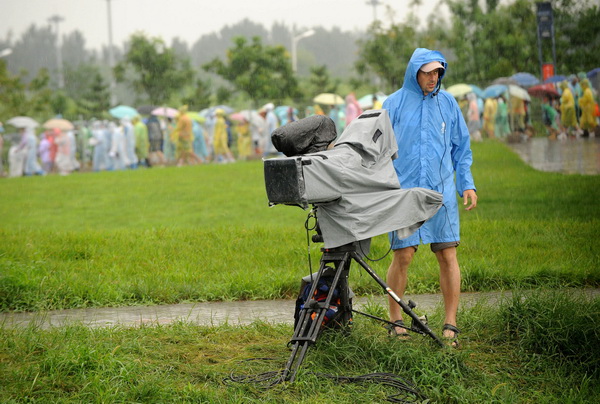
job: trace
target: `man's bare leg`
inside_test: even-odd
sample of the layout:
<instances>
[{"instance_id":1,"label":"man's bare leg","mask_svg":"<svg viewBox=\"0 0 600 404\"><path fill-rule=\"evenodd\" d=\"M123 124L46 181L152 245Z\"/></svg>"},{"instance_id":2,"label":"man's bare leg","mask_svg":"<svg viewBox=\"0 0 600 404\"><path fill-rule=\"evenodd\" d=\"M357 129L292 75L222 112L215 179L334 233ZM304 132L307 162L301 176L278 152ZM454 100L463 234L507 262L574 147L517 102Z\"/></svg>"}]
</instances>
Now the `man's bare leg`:
<instances>
[{"instance_id":1,"label":"man's bare leg","mask_svg":"<svg viewBox=\"0 0 600 404\"><path fill-rule=\"evenodd\" d=\"M460 287L461 279L460 270L457 258L456 247L450 247L437 252L435 254L440 266L440 284L445 306L445 324L450 324L456 327L456 319L460 295ZM443 337L455 337L454 333L450 330L444 330Z\"/></svg>"},{"instance_id":2,"label":"man's bare leg","mask_svg":"<svg viewBox=\"0 0 600 404\"><path fill-rule=\"evenodd\" d=\"M403 249L394 250L392 261L388 269L387 276L387 284L401 299L404 295L407 284L407 278L408 268L415 254L415 248L413 247L401 248ZM394 322L403 319L402 314L402 310L400 306L392 297L388 295L390 321ZM397 327L396 328L397 333L403 333L405 331Z\"/></svg>"}]
</instances>

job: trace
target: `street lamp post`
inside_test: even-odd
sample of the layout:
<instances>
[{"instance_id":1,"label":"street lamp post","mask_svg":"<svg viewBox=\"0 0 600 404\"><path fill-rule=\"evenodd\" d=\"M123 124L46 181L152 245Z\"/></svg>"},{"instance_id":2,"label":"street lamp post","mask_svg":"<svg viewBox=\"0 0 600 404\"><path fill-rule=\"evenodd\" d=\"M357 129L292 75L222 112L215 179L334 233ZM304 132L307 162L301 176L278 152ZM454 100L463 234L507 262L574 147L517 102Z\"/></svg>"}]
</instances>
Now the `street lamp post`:
<instances>
[{"instance_id":1,"label":"street lamp post","mask_svg":"<svg viewBox=\"0 0 600 404\"><path fill-rule=\"evenodd\" d=\"M58 81L58 85L59 89L63 89L65 84L64 82L63 67L62 55L59 28L59 23L65 20L64 18L58 15L55 15L48 19L49 23L54 23L56 27L56 45L57 59Z\"/></svg>"},{"instance_id":2,"label":"street lamp post","mask_svg":"<svg viewBox=\"0 0 600 404\"><path fill-rule=\"evenodd\" d=\"M116 105L116 93L115 95L116 86L112 69L113 69L114 65L113 35L112 30L112 19L111 4L111 0L107 0L108 25L108 29L109 41L108 52L110 72L109 74L110 80L110 97L111 105Z\"/></svg>"},{"instance_id":3,"label":"street lamp post","mask_svg":"<svg viewBox=\"0 0 600 404\"><path fill-rule=\"evenodd\" d=\"M368 0L366 4L371 5L373 8L373 20L374 22L377 21L377 14L376 10L377 6L381 5L382 3L378 0Z\"/></svg>"},{"instance_id":4,"label":"street lamp post","mask_svg":"<svg viewBox=\"0 0 600 404\"><path fill-rule=\"evenodd\" d=\"M315 31L312 29L292 38L292 45L291 49L292 57L292 68L294 73L298 72L297 71L297 44L301 39L309 37L315 34Z\"/></svg>"}]
</instances>

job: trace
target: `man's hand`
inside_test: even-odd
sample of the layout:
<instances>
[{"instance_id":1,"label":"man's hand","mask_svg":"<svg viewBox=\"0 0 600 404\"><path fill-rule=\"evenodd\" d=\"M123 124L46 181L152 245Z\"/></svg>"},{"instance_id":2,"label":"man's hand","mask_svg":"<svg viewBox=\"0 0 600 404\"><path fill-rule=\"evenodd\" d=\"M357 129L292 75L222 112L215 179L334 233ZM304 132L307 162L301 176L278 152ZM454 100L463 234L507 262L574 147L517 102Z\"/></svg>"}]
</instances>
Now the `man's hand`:
<instances>
[{"instance_id":1,"label":"man's hand","mask_svg":"<svg viewBox=\"0 0 600 404\"><path fill-rule=\"evenodd\" d=\"M466 210L471 210L477 206L477 200L478 198L476 192L472 189L468 189L470 190L465 190L463 193L463 198L464 202L463 204L465 207L468 203L470 198L470 205L466 207Z\"/></svg>"}]
</instances>

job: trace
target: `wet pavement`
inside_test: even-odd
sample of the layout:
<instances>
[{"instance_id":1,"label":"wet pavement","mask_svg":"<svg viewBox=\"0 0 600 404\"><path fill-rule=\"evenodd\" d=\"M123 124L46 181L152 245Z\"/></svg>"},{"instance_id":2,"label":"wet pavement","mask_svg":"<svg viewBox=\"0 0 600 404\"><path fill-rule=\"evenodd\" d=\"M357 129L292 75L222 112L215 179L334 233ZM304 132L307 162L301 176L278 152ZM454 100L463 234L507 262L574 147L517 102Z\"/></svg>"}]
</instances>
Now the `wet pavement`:
<instances>
[{"instance_id":1,"label":"wet pavement","mask_svg":"<svg viewBox=\"0 0 600 404\"><path fill-rule=\"evenodd\" d=\"M551 172L558 172L568 174L574 174L595 175L600 174L600 138L596 137L578 138L570 138L562 140L552 140L548 138L533 138L520 142L512 142L507 144L520 156L522 160L537 170Z\"/></svg>"},{"instance_id":2,"label":"wet pavement","mask_svg":"<svg viewBox=\"0 0 600 404\"><path fill-rule=\"evenodd\" d=\"M111 308L95 308L60 310L30 313L0 313L0 327L22 327L33 326L45 329L72 324L81 324L92 327L132 326L149 325L163 325L179 321L206 326L216 326L224 324L234 325L244 325L259 320L269 323L278 323L293 324L295 300L257 300L251 301L217 302L193 303L150 306L135 306ZM465 308L477 304L496 304L500 301L511 297L511 291L502 292L477 292L461 294L461 307ZM441 294L422 294L418 295L405 295L404 302L412 300L418 305L414 310L418 315L429 314L443 303ZM372 297L358 297L354 299L353 308L364 312L365 306L376 304L387 306L385 295ZM584 289L585 293L596 296L600 295L600 289Z\"/></svg>"},{"instance_id":3,"label":"wet pavement","mask_svg":"<svg viewBox=\"0 0 600 404\"><path fill-rule=\"evenodd\" d=\"M77 323L83 324L90 327L131 326L167 324L178 321L189 322L205 326L216 326L224 324L235 325L244 325L259 320L271 323L293 324L295 300L257 300L251 301L190 303L183 304L105 308L74 309L29 313L0 313L0 327L22 327L34 325L43 329ZM433 311L443 300L440 294L424 294L404 297L405 303L412 299L417 305L414 311L420 315ZM465 306L479 301L496 302L503 297L510 296L507 292L493 292L489 293L463 293L461 303ZM353 308L360 311L370 304L387 304L384 296L354 298Z\"/></svg>"}]
</instances>

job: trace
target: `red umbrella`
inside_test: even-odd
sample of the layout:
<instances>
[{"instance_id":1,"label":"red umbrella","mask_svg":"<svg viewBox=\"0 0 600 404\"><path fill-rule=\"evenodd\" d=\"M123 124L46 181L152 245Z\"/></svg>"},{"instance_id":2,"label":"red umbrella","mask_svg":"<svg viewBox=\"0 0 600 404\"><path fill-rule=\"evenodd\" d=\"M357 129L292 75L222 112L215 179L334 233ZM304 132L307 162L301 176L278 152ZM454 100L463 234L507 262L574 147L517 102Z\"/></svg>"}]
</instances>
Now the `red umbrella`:
<instances>
[{"instance_id":1,"label":"red umbrella","mask_svg":"<svg viewBox=\"0 0 600 404\"><path fill-rule=\"evenodd\" d=\"M555 98L559 98L560 96L553 83L547 83L545 84L541 84L530 87L527 91L532 96L540 98L547 97Z\"/></svg>"}]
</instances>

